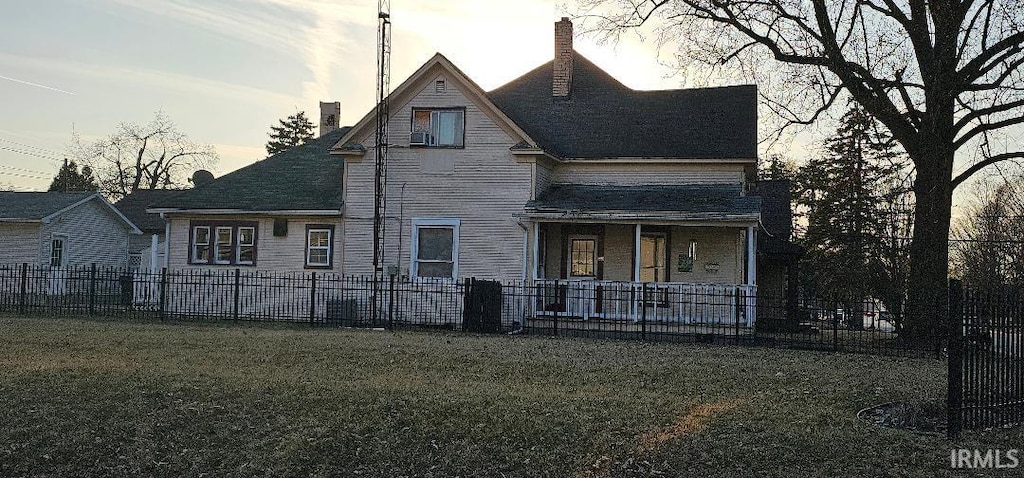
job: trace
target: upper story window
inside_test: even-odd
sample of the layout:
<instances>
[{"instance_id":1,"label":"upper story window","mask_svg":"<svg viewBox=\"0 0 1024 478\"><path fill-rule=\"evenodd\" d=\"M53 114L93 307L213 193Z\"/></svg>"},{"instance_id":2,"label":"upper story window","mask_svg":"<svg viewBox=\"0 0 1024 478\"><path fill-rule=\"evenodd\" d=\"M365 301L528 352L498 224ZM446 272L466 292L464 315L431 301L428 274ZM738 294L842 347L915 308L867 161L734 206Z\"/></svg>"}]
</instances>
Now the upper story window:
<instances>
[{"instance_id":1,"label":"upper story window","mask_svg":"<svg viewBox=\"0 0 1024 478\"><path fill-rule=\"evenodd\" d=\"M464 147L465 108L413 108L412 113L412 125L409 146L444 147Z\"/></svg>"},{"instance_id":2,"label":"upper story window","mask_svg":"<svg viewBox=\"0 0 1024 478\"><path fill-rule=\"evenodd\" d=\"M214 222L192 222L189 246L189 264L241 265L254 265L256 259L257 237L257 227L255 222L218 223Z\"/></svg>"}]
</instances>

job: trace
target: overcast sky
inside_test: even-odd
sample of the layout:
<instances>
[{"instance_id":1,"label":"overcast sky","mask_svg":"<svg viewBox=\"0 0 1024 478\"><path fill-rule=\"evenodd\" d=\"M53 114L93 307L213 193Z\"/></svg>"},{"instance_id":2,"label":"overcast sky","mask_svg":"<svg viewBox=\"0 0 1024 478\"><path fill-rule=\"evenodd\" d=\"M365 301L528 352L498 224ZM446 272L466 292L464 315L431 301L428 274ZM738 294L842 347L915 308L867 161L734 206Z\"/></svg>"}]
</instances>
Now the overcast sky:
<instances>
[{"instance_id":1,"label":"overcast sky","mask_svg":"<svg viewBox=\"0 0 1024 478\"><path fill-rule=\"evenodd\" d=\"M264 157L269 125L300 110L317 119L319 101L341 101L343 124L353 124L370 110L375 96L376 0L42 0L30 2L6 2L0 29L0 183L21 190L45 190L56 171L73 131L88 139L109 135L119 122L147 123L157 109L165 111L193 140L214 145L222 158L214 170L217 177ZM396 86L437 51L446 56L486 90L493 89L551 59L553 52L553 23L565 13L554 0L392 0L393 35L392 85ZM575 48L628 86L639 89L678 88L683 80L672 75L651 43L630 35L615 45L600 45L588 38L577 38Z\"/></svg>"}]
</instances>

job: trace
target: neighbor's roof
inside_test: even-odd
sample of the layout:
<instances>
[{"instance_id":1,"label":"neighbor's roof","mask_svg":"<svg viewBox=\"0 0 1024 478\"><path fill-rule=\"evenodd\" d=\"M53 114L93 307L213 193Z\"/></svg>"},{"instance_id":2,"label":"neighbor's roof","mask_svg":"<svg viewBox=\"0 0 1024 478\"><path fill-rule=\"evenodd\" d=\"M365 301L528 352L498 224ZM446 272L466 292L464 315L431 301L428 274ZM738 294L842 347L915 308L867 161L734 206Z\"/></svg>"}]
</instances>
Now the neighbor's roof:
<instances>
[{"instance_id":1,"label":"neighbor's roof","mask_svg":"<svg viewBox=\"0 0 1024 478\"><path fill-rule=\"evenodd\" d=\"M343 159L328 154L329 149L350 129L345 127L320 137L310 142L290 149L227 174L209 183L156 202L150 206L149 211L213 210L247 212L296 211L340 211L342 206L342 179Z\"/></svg>"},{"instance_id":2,"label":"neighbor's roof","mask_svg":"<svg viewBox=\"0 0 1024 478\"><path fill-rule=\"evenodd\" d=\"M756 219L760 210L760 198L742 195L742 188L738 185L615 186L600 186L569 184L556 184L526 205L527 214L535 216L544 214L583 215L605 214L618 215L634 215L638 217L663 217L679 220L737 219Z\"/></svg>"},{"instance_id":3,"label":"neighbor's roof","mask_svg":"<svg viewBox=\"0 0 1024 478\"><path fill-rule=\"evenodd\" d=\"M629 158L740 159L755 159L757 155L757 92L755 84L714 88L644 91L633 90L625 86L578 53L574 52L571 93L569 99L557 99L552 97L552 61L489 93L493 102L547 152L564 159Z\"/></svg>"},{"instance_id":4,"label":"neighbor's roof","mask_svg":"<svg viewBox=\"0 0 1024 478\"><path fill-rule=\"evenodd\" d=\"M133 233L140 233L137 227L126 217L97 192L0 192L0 222L47 222L59 215L91 200L98 201L108 208L112 214L122 221Z\"/></svg>"},{"instance_id":5,"label":"neighbor's roof","mask_svg":"<svg viewBox=\"0 0 1024 478\"><path fill-rule=\"evenodd\" d=\"M113 205L133 222L141 231L149 233L163 233L165 229L165 221L158 214L145 212L147 208L153 204L183 193L183 190L156 189L140 189L124 197Z\"/></svg>"}]
</instances>

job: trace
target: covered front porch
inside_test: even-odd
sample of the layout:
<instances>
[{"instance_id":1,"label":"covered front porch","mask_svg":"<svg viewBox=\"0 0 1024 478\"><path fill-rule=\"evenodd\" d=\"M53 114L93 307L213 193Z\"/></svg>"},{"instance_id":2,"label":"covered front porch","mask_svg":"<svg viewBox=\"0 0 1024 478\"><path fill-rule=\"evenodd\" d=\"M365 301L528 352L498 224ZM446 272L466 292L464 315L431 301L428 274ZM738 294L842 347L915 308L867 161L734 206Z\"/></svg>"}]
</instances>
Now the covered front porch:
<instances>
[{"instance_id":1,"label":"covered front porch","mask_svg":"<svg viewBox=\"0 0 1024 478\"><path fill-rule=\"evenodd\" d=\"M753 327L756 315L756 234L759 215L759 198L743 196L739 185L639 187L559 185L527 204L527 216L532 222L530 277L536 287L535 320L546 320L553 317L586 321L619 321L670 324L696 324Z\"/></svg>"}]
</instances>

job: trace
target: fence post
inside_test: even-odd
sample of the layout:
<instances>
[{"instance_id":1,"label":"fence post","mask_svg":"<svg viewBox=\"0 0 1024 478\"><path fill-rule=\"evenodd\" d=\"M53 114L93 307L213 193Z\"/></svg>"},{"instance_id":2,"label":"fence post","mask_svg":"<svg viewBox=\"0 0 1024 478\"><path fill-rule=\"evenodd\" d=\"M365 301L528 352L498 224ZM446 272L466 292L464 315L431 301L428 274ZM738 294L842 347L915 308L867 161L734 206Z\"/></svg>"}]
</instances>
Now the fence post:
<instances>
[{"instance_id":1,"label":"fence post","mask_svg":"<svg viewBox=\"0 0 1024 478\"><path fill-rule=\"evenodd\" d=\"M165 316L167 283L167 268L165 267L161 268L160 286L160 294L159 313L159 317L161 321L165 320Z\"/></svg>"},{"instance_id":2,"label":"fence post","mask_svg":"<svg viewBox=\"0 0 1024 478\"><path fill-rule=\"evenodd\" d=\"M310 303L309 318L310 325L314 325L315 321L315 310L316 288L316 273L314 270L311 274L310 299Z\"/></svg>"},{"instance_id":3,"label":"fence post","mask_svg":"<svg viewBox=\"0 0 1024 478\"><path fill-rule=\"evenodd\" d=\"M733 297L735 321L734 328L735 338L734 343L739 343L741 324L741 318L744 320L747 312L746 305L746 296L742 288L738 286L733 288Z\"/></svg>"},{"instance_id":4,"label":"fence post","mask_svg":"<svg viewBox=\"0 0 1024 478\"><path fill-rule=\"evenodd\" d=\"M950 280L949 288L947 322L949 334L949 356L947 362L948 367L947 414L947 439L954 440L959 438L962 426L963 376L962 368L963 360L963 310L962 306L963 290L962 283L958 280Z\"/></svg>"},{"instance_id":5,"label":"fence post","mask_svg":"<svg viewBox=\"0 0 1024 478\"><path fill-rule=\"evenodd\" d=\"M395 285L396 277L395 273L390 275L389 294L388 324L388 330L394 330L394 324L393 317L394 313L395 293Z\"/></svg>"},{"instance_id":6,"label":"fence post","mask_svg":"<svg viewBox=\"0 0 1024 478\"><path fill-rule=\"evenodd\" d=\"M839 348L838 330L839 328L839 316L837 312L836 305L834 302L829 302L830 312L832 316L833 320L833 350L838 352ZM844 314L848 312L848 308L844 308Z\"/></svg>"},{"instance_id":7,"label":"fence post","mask_svg":"<svg viewBox=\"0 0 1024 478\"><path fill-rule=\"evenodd\" d=\"M28 264L23 262L21 269L20 291L19 296L19 307L18 305L19 314L24 314L25 312L27 295L27 280Z\"/></svg>"},{"instance_id":8,"label":"fence post","mask_svg":"<svg viewBox=\"0 0 1024 478\"><path fill-rule=\"evenodd\" d=\"M234 276L233 305L233 318L236 322L239 318L240 304L240 269L236 267Z\"/></svg>"},{"instance_id":9,"label":"fence post","mask_svg":"<svg viewBox=\"0 0 1024 478\"><path fill-rule=\"evenodd\" d=\"M557 337L558 335L558 319L559 309L562 307L567 307L568 298L568 289L563 303L561 295L561 288L558 280L554 280L555 307L553 321L553 335Z\"/></svg>"},{"instance_id":10,"label":"fence post","mask_svg":"<svg viewBox=\"0 0 1024 478\"><path fill-rule=\"evenodd\" d=\"M97 268L96 263L92 263L90 269L89 289L88 306L88 314L93 315L95 311L96 285L97 272Z\"/></svg>"},{"instance_id":11,"label":"fence post","mask_svg":"<svg viewBox=\"0 0 1024 478\"><path fill-rule=\"evenodd\" d=\"M641 340L646 342L646 301L647 297L646 293L647 289L647 284L645 281L641 286L641 296L639 301L641 308Z\"/></svg>"}]
</instances>

